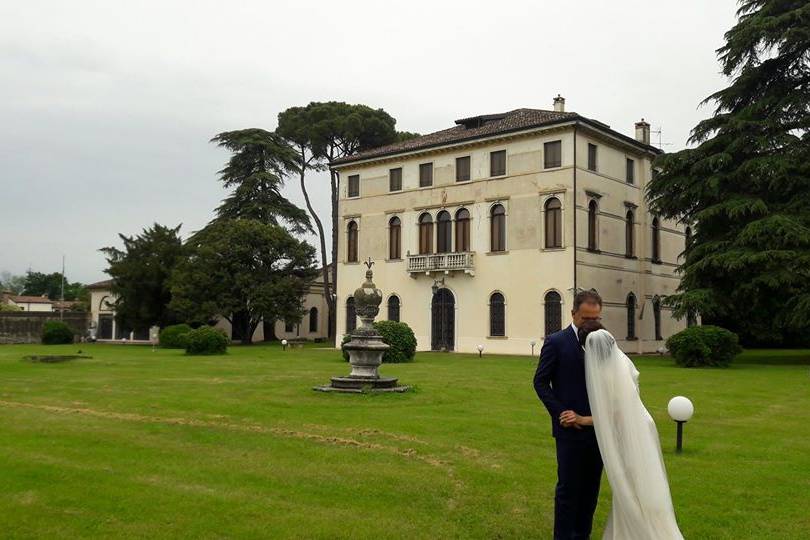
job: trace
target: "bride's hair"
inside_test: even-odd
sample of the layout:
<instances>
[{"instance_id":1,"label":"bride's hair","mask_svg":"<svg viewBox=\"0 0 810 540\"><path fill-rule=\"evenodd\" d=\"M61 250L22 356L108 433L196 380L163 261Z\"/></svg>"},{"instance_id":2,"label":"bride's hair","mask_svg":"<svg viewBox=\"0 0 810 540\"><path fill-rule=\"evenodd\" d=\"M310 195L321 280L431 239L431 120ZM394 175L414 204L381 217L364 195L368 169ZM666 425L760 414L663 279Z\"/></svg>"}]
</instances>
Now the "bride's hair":
<instances>
[{"instance_id":1,"label":"bride's hair","mask_svg":"<svg viewBox=\"0 0 810 540\"><path fill-rule=\"evenodd\" d=\"M591 320L586 320L582 324L578 329L578 337L580 345L584 348L586 341L588 335L593 332L599 330L604 329L604 327L599 321Z\"/></svg>"}]
</instances>

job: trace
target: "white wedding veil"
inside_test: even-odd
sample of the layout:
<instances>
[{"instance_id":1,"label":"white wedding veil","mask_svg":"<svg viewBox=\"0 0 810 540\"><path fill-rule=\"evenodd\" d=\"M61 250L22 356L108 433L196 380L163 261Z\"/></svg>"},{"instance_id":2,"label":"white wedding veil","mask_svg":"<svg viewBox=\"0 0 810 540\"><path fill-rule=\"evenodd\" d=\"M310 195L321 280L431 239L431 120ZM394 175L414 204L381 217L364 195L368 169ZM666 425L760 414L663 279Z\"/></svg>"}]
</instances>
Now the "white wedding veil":
<instances>
[{"instance_id":1,"label":"white wedding veil","mask_svg":"<svg viewBox=\"0 0 810 540\"><path fill-rule=\"evenodd\" d=\"M626 540L682 539L676 521L658 435L654 422L641 401L638 389L638 372L630 359L619 349L613 336L604 329L590 333L585 340L585 370L588 395L597 440L613 495L613 504L604 537Z\"/></svg>"}]
</instances>

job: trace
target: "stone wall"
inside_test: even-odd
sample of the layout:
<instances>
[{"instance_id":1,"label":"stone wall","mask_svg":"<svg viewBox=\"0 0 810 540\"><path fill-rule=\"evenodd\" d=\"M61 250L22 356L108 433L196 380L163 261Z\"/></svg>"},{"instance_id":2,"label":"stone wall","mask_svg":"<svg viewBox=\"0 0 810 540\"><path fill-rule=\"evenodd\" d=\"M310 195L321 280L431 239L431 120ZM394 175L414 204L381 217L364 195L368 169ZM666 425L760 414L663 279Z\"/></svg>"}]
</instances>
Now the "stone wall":
<instances>
[{"instance_id":1,"label":"stone wall","mask_svg":"<svg viewBox=\"0 0 810 540\"><path fill-rule=\"evenodd\" d=\"M43 325L47 321L60 320L59 312L20 312L0 312L0 344L21 343L40 343ZM64 312L62 320L72 329L77 341L86 334L89 318L88 313L80 312Z\"/></svg>"}]
</instances>

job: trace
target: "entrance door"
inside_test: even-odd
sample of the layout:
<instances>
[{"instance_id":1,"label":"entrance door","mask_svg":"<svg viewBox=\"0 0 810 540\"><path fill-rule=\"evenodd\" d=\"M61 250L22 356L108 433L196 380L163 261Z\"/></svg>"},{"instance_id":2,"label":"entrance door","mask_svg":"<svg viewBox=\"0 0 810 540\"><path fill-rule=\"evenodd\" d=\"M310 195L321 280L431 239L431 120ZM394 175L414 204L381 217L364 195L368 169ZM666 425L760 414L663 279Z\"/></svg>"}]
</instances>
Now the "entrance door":
<instances>
[{"instance_id":1,"label":"entrance door","mask_svg":"<svg viewBox=\"0 0 810 540\"><path fill-rule=\"evenodd\" d=\"M113 338L113 315L109 314L100 314L99 317L97 335L97 339L101 339L108 340Z\"/></svg>"},{"instance_id":2,"label":"entrance door","mask_svg":"<svg viewBox=\"0 0 810 540\"><path fill-rule=\"evenodd\" d=\"M454 319L455 303L453 295L448 289L442 288L437 291L433 296L432 301L432 322L431 324L432 350L437 351L450 351L454 350Z\"/></svg>"}]
</instances>

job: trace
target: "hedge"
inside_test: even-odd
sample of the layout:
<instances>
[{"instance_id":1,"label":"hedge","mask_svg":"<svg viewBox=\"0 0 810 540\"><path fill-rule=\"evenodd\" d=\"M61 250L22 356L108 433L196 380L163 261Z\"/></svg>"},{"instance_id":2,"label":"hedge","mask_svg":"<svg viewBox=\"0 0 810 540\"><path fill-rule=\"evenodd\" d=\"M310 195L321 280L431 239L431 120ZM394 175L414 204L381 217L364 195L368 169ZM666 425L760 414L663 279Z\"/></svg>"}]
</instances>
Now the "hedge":
<instances>
[{"instance_id":1,"label":"hedge","mask_svg":"<svg viewBox=\"0 0 810 540\"><path fill-rule=\"evenodd\" d=\"M73 332L68 325L61 321L46 321L43 326L42 335L42 343L47 345L62 344L70 344L74 342L74 337Z\"/></svg>"},{"instance_id":2,"label":"hedge","mask_svg":"<svg viewBox=\"0 0 810 540\"><path fill-rule=\"evenodd\" d=\"M210 326L203 326L185 334L186 348L186 353L190 355L213 355L226 353L229 340L223 331L214 328Z\"/></svg>"},{"instance_id":3,"label":"hedge","mask_svg":"<svg viewBox=\"0 0 810 540\"><path fill-rule=\"evenodd\" d=\"M390 348L385 352L382 359L383 363L400 363L409 362L414 359L417 343L415 336L412 330L406 323L393 321L383 320L374 323L374 328L382 337L383 342L389 345ZM342 340L341 348L344 359L349 362L349 353L342 347L351 340L351 335L345 335Z\"/></svg>"},{"instance_id":4,"label":"hedge","mask_svg":"<svg viewBox=\"0 0 810 540\"><path fill-rule=\"evenodd\" d=\"M708 366L727 367L730 363L742 350L739 344L739 337L734 333L718 326L707 325L689 327L672 336L666 341L666 345L678 365L688 367Z\"/></svg>"}]
</instances>

